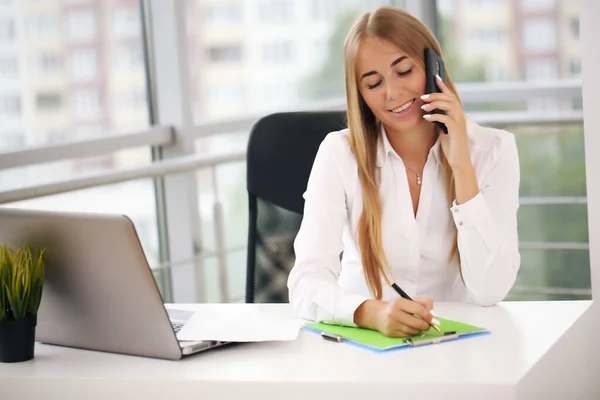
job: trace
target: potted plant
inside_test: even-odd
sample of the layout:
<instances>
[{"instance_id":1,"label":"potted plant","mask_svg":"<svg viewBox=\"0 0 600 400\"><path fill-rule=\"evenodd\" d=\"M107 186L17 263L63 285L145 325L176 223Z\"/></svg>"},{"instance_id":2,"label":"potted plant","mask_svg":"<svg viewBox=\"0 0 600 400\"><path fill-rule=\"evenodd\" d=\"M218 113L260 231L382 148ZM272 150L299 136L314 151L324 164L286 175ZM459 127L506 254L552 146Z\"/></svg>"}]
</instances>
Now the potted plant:
<instances>
[{"instance_id":1,"label":"potted plant","mask_svg":"<svg viewBox=\"0 0 600 400\"><path fill-rule=\"evenodd\" d=\"M37 313L41 301L45 272L45 267L43 257L44 250L25 245L14 249L3 243L0 247L0 361L5 363L25 361L32 359L34 355L35 329L37 322Z\"/></svg>"}]
</instances>

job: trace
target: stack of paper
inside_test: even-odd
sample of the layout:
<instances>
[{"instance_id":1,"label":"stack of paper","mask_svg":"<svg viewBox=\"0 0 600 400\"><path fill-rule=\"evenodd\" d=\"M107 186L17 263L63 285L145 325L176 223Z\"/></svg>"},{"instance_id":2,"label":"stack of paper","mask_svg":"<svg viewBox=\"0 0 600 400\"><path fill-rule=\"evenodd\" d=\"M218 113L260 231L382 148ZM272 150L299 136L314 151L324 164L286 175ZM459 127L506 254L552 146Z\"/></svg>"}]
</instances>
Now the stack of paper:
<instances>
[{"instance_id":1,"label":"stack of paper","mask_svg":"<svg viewBox=\"0 0 600 400\"><path fill-rule=\"evenodd\" d=\"M178 340L189 341L215 341L238 342L287 341L291 341L296 339L303 324L303 320L283 317L276 317L271 313L265 312L251 306L243 304L203 304L187 322L177 335Z\"/></svg>"}]
</instances>

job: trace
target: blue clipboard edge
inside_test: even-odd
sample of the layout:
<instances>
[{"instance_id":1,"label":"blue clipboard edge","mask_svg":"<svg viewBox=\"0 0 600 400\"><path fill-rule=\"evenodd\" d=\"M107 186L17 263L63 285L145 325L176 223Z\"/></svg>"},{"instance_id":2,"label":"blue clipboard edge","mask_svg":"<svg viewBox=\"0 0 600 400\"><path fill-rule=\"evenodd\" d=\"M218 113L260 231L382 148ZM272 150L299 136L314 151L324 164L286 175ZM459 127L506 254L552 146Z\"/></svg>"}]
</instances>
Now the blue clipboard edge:
<instances>
[{"instance_id":1,"label":"blue clipboard edge","mask_svg":"<svg viewBox=\"0 0 600 400\"><path fill-rule=\"evenodd\" d=\"M376 353L384 353L394 351L402 350L408 348L414 348L406 343L389 348L382 349L370 346L351 340L342 337L342 343L346 343L352 346L367 350ZM458 338L452 340L448 340L445 342L449 342L477 336L483 336L492 333L489 330L479 331L468 333L459 334ZM307 326L308 325L303 325L303 329L309 332L319 335L321 334L321 330ZM432 343L418 346L419 347L424 347L438 344L440 343Z\"/></svg>"}]
</instances>

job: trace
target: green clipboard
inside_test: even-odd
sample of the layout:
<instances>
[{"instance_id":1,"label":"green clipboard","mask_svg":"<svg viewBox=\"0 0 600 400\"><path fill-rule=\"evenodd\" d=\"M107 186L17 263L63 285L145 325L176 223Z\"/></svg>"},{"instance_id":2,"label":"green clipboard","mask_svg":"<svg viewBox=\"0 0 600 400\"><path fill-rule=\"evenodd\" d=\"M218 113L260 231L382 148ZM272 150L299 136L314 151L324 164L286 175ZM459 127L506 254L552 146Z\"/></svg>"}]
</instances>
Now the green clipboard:
<instances>
[{"instance_id":1,"label":"green clipboard","mask_svg":"<svg viewBox=\"0 0 600 400\"><path fill-rule=\"evenodd\" d=\"M423 334L404 338L391 338L384 335L377 331L362 328L342 326L323 323L305 323L304 329L311 332L324 335L328 338L353 345L362 348L377 352L382 352L399 349L434 344L483 334L490 333L487 329L451 320L441 318L437 318L440 322L441 333L439 333L432 328Z\"/></svg>"}]
</instances>

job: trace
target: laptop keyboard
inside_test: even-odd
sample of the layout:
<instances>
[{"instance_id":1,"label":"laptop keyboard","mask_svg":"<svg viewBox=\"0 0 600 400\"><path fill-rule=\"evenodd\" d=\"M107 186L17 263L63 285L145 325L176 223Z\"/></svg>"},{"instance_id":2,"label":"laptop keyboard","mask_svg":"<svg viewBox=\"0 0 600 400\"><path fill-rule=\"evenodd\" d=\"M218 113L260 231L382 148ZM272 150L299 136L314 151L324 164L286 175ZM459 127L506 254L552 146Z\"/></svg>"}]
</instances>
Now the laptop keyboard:
<instances>
[{"instance_id":1,"label":"laptop keyboard","mask_svg":"<svg viewBox=\"0 0 600 400\"><path fill-rule=\"evenodd\" d=\"M183 323L179 323L171 321L172 326L175 333L178 333L182 328L184 324Z\"/></svg>"}]
</instances>

